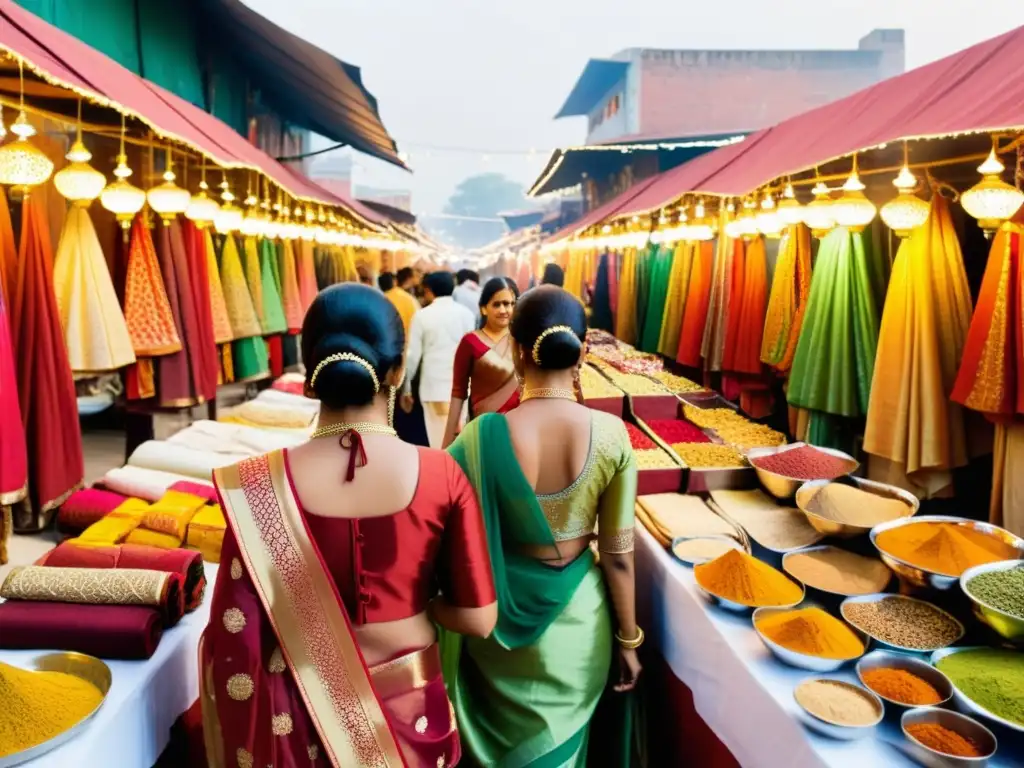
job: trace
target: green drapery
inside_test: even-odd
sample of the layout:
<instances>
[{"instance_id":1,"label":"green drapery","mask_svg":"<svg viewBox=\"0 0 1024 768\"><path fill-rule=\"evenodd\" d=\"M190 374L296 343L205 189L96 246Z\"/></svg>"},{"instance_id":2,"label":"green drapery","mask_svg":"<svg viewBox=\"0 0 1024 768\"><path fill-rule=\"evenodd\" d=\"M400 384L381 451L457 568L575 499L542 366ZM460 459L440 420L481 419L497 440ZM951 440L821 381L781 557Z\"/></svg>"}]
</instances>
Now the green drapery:
<instances>
[{"instance_id":1,"label":"green drapery","mask_svg":"<svg viewBox=\"0 0 1024 768\"><path fill-rule=\"evenodd\" d=\"M640 349L645 352L658 353L663 319L674 255L674 248L666 245L654 246L652 254L648 261L647 294L644 302L646 309L640 336Z\"/></svg>"},{"instance_id":2,"label":"green drapery","mask_svg":"<svg viewBox=\"0 0 1024 768\"><path fill-rule=\"evenodd\" d=\"M284 313L280 289L280 280L278 274L277 252L274 243L263 237L259 242L260 258L260 273L262 289L264 316L265 325L264 330L265 334L272 334L283 333L287 331L287 324Z\"/></svg>"}]
</instances>

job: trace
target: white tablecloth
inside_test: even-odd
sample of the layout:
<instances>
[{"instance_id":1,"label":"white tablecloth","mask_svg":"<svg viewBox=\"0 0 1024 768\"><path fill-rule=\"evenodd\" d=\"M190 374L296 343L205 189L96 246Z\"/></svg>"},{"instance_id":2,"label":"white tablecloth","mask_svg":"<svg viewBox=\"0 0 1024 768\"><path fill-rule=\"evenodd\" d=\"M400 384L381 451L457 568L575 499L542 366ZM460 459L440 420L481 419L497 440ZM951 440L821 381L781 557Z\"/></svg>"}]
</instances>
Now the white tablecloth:
<instances>
[{"instance_id":1,"label":"white tablecloth","mask_svg":"<svg viewBox=\"0 0 1024 768\"><path fill-rule=\"evenodd\" d=\"M208 583L206 596L200 608L184 617L174 628L165 631L154 655L146 661L106 661L112 672L112 686L104 703L85 731L55 750L21 765L25 768L68 768L72 766L114 768L151 768L168 744L172 725L199 698L197 652L199 638L208 621L210 603L218 566L207 563L205 567ZM31 660L46 650L0 651L0 661L29 668Z\"/></svg>"},{"instance_id":2,"label":"white tablecloth","mask_svg":"<svg viewBox=\"0 0 1024 768\"><path fill-rule=\"evenodd\" d=\"M691 689L696 711L744 768L911 768L917 765L895 747L904 740L898 726L888 719L877 729L877 736L853 741L836 741L807 731L793 716L797 709L791 692L798 682L815 674L784 665L768 652L753 630L750 617L737 615L711 606L697 593L692 570L678 562L645 531L638 526L636 547L638 608L651 624L648 635L678 679ZM1001 747L989 766L995 768L1024 765L1024 739L986 723L995 732ZM829 675L857 682L852 667Z\"/></svg>"}]
</instances>

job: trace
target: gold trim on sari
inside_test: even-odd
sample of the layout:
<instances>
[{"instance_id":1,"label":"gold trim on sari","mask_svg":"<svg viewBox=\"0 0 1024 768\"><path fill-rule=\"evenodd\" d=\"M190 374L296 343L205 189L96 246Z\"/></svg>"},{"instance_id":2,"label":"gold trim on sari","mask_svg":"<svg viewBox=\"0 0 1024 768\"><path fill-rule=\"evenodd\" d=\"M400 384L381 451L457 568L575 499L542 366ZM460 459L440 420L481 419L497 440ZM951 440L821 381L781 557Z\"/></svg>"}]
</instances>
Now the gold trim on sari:
<instances>
[{"instance_id":1,"label":"gold trim on sari","mask_svg":"<svg viewBox=\"0 0 1024 768\"><path fill-rule=\"evenodd\" d=\"M278 451L215 471L217 483L242 556L313 723L333 766L365 766L369 768L398 768L405 765L334 585L306 528L286 474L283 452Z\"/></svg>"}]
</instances>

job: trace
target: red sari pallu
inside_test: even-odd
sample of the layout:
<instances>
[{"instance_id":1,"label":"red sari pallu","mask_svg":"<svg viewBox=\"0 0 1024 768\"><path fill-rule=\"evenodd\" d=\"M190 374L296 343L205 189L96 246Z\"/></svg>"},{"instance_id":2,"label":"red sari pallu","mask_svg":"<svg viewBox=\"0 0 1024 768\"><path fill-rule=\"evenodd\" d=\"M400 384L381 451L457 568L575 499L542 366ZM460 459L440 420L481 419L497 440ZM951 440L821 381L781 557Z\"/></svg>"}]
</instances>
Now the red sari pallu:
<instances>
[{"instance_id":1,"label":"red sari pallu","mask_svg":"<svg viewBox=\"0 0 1024 768\"><path fill-rule=\"evenodd\" d=\"M437 645L402 655L372 668L366 667L341 597L307 525L288 478L284 453L279 451L215 471L228 528L223 543L223 573L215 588L210 622L200 643L200 687L209 768L274 765L284 768L356 768L434 768L455 765L460 757L459 741L441 675Z\"/></svg>"},{"instance_id":2,"label":"red sari pallu","mask_svg":"<svg viewBox=\"0 0 1024 768\"><path fill-rule=\"evenodd\" d=\"M452 397L463 400L470 399L470 418L487 412L506 413L517 406L519 401L518 383L515 375L511 350L511 338L509 333L495 343L482 331L475 331L465 335L458 346L455 356Z\"/></svg>"}]
</instances>

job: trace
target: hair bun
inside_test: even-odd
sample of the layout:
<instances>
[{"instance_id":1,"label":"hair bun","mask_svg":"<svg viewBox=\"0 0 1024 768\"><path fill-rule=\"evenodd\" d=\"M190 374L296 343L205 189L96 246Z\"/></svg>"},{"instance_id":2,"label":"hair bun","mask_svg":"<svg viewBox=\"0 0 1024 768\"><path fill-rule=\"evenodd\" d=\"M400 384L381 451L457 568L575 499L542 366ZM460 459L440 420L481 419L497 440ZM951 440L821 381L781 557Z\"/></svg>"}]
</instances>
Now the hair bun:
<instances>
[{"instance_id":1,"label":"hair bun","mask_svg":"<svg viewBox=\"0 0 1024 768\"><path fill-rule=\"evenodd\" d=\"M385 371L380 371L376 355L371 347L361 339L345 332L329 333L321 338L314 348L312 357L316 361L313 367L307 374L310 386L317 397L325 406L335 409L368 404L379 391Z\"/></svg>"},{"instance_id":2,"label":"hair bun","mask_svg":"<svg viewBox=\"0 0 1024 768\"><path fill-rule=\"evenodd\" d=\"M556 326L545 330L535 341L533 351L533 359L539 368L553 370L564 370L578 364L583 344L574 331L569 326Z\"/></svg>"}]
</instances>

